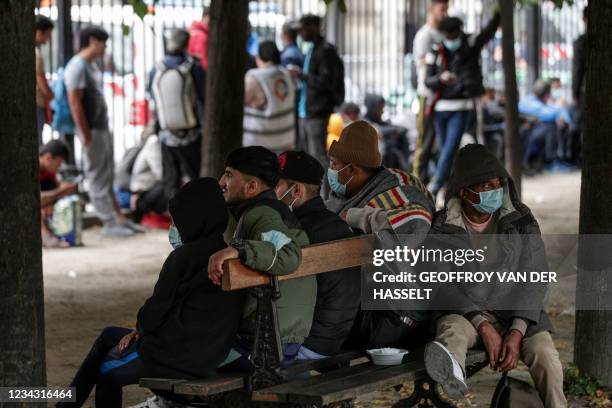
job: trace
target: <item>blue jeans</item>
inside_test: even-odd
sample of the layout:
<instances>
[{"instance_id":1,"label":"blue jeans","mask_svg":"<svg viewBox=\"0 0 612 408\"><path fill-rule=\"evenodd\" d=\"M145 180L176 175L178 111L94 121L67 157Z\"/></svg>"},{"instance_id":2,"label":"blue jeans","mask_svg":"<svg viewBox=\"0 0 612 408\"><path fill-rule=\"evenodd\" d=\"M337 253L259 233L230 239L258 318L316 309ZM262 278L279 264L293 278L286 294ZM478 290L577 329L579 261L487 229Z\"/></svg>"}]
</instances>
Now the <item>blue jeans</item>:
<instances>
[{"instance_id":1,"label":"blue jeans","mask_svg":"<svg viewBox=\"0 0 612 408\"><path fill-rule=\"evenodd\" d=\"M438 138L440 153L432 190L432 194L436 194L446 183L448 179L455 154L457 152L465 127L465 123L468 111L441 111L434 113L434 121L435 133Z\"/></svg>"}]
</instances>

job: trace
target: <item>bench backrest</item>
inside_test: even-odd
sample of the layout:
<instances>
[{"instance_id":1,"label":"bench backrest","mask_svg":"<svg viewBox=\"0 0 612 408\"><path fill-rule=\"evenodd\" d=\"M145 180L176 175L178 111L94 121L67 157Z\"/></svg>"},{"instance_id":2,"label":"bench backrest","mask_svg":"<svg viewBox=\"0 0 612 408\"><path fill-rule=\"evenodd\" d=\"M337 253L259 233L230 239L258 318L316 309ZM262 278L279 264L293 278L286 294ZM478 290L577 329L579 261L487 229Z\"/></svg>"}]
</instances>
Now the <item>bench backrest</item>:
<instances>
[{"instance_id":1,"label":"bench backrest","mask_svg":"<svg viewBox=\"0 0 612 408\"><path fill-rule=\"evenodd\" d=\"M279 281L297 278L354 267L362 266L370 261L372 256L372 246L373 240L371 234L352 238L307 246L302 249L302 261L297 271L289 275L278 276ZM263 285L270 282L270 276L245 266L238 260L229 260L224 263L224 273L222 281L223 290L228 291Z\"/></svg>"}]
</instances>

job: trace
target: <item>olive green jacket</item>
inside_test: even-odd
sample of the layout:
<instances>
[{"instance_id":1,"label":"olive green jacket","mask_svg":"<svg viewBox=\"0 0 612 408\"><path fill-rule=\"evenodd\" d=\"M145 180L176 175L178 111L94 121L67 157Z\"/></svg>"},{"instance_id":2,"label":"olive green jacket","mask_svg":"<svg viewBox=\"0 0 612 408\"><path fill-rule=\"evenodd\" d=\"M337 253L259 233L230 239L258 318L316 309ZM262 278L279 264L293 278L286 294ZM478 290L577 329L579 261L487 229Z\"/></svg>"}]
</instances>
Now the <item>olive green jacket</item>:
<instances>
[{"instance_id":1,"label":"olive green jacket","mask_svg":"<svg viewBox=\"0 0 612 408\"><path fill-rule=\"evenodd\" d=\"M277 200L275 194L271 190L231 208L233 219L226 234L226 239L231 236L230 245L239 249L240 257L243 264L261 272L271 275L287 275L296 271L301 261L301 247L309 243L307 235L299 227L299 223L285 204ZM279 282L281 297L275 301L282 343L302 343L309 333L312 321L316 300L317 286L315 276L301 278ZM248 296L240 334L250 339L254 331L256 301L253 296ZM289 241L279 248L269 241L270 233Z\"/></svg>"}]
</instances>

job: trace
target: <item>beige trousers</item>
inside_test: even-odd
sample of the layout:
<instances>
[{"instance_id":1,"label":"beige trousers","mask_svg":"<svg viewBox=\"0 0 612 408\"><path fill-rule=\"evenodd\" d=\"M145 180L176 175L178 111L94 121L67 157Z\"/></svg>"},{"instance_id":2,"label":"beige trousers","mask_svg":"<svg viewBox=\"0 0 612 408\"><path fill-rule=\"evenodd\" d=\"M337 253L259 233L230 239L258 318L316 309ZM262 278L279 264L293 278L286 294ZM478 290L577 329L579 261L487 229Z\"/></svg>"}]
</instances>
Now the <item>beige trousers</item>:
<instances>
[{"instance_id":1,"label":"beige trousers","mask_svg":"<svg viewBox=\"0 0 612 408\"><path fill-rule=\"evenodd\" d=\"M567 402L563 392L563 372L558 352L555 347L549 332L544 331L522 339L520 350L520 358L527 366L540 396L544 402L546 408L562 408L567 407ZM478 334L473 325L461 315L451 314L439 319L436 326L436 341L444 344L455 357L465 371L466 354L468 349L481 344ZM490 315L486 315L489 322L503 335L506 330Z\"/></svg>"}]
</instances>

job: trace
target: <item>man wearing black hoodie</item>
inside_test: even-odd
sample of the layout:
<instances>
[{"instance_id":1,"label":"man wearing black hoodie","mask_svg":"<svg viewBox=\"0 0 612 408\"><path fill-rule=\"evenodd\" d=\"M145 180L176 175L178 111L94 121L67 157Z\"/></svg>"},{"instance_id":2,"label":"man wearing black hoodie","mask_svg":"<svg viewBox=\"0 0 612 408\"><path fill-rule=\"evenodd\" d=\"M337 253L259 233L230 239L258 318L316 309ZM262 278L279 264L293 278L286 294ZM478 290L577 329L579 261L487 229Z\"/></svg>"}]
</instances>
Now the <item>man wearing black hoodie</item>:
<instances>
[{"instance_id":1,"label":"man wearing black hoodie","mask_svg":"<svg viewBox=\"0 0 612 408\"><path fill-rule=\"evenodd\" d=\"M167 378L194 379L214 373L217 367L227 356L236 336L241 319L245 297L244 291L225 292L211 282L204 271L212 254L225 247L223 235L228 219L228 209L217 180L210 178L200 178L185 184L168 204L175 228L171 229L170 240L175 248L165 261L152 294L138 312L137 330L118 327L106 327L97 339L83 362L70 386L76 388L76 402L58 403L57 407L80 407L85 403L92 389L96 385L95 406L107 408L122 407L122 386L137 383L141 377L152 376Z\"/></svg>"},{"instance_id":2,"label":"man wearing black hoodie","mask_svg":"<svg viewBox=\"0 0 612 408\"><path fill-rule=\"evenodd\" d=\"M447 286L444 298L447 313L440 314L435 322L436 334L435 340L427 345L425 352L425 363L428 374L443 387L451 398L456 398L467 392L465 381L465 358L468 349L480 343L486 348L491 368L503 372L516 368L519 359L526 363L541 398L547 408L558 408L567 406L563 391L563 375L561 363L550 334L552 325L542 305L547 285L535 283L506 283L500 284L491 283ZM430 239L442 244L444 248L467 249L485 248L483 261L462 265L463 271L548 271L546 255L538 223L528 207L520 201L511 178L500 162L483 145L471 144L458 151L448 185L445 207L435 214L430 233Z\"/></svg>"}]
</instances>

